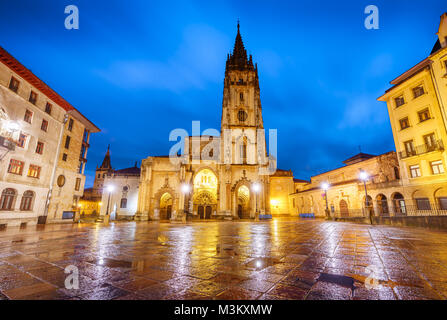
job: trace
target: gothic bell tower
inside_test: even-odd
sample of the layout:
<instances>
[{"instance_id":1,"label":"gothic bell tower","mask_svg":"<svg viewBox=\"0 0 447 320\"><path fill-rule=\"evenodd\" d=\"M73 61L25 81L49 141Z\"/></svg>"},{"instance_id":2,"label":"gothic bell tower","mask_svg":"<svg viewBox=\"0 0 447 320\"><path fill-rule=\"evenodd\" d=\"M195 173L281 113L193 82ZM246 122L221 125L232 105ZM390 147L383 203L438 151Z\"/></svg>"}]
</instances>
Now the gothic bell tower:
<instances>
[{"instance_id":1,"label":"gothic bell tower","mask_svg":"<svg viewBox=\"0 0 447 320\"><path fill-rule=\"evenodd\" d=\"M257 64L253 64L252 55L248 56L240 32L240 26L238 21L237 32L233 52L227 56L224 84L221 129L223 137L223 155L225 163L238 164L258 164L262 162L259 157L265 157L265 136L259 137L259 133L258 129L264 129L262 114L258 73ZM231 141L228 133L231 132Z\"/></svg>"}]
</instances>

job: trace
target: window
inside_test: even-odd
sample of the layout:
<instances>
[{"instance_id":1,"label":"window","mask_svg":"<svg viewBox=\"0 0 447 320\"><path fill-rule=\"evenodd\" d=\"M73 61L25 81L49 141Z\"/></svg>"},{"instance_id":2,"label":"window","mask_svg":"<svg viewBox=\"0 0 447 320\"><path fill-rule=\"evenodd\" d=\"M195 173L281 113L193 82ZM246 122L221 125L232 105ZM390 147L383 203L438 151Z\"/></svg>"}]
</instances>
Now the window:
<instances>
[{"instance_id":1,"label":"window","mask_svg":"<svg viewBox=\"0 0 447 320\"><path fill-rule=\"evenodd\" d=\"M37 93L36 93L32 91L31 90L29 98L29 102L33 103L31 104L36 104L37 100Z\"/></svg>"},{"instance_id":2,"label":"window","mask_svg":"<svg viewBox=\"0 0 447 320\"><path fill-rule=\"evenodd\" d=\"M442 160L437 161L431 162L431 165L432 171L434 175L441 174L445 173Z\"/></svg>"},{"instance_id":3,"label":"window","mask_svg":"<svg viewBox=\"0 0 447 320\"><path fill-rule=\"evenodd\" d=\"M18 142L17 145L22 148L24 148L26 143L27 136L25 134L21 133L19 136Z\"/></svg>"},{"instance_id":4,"label":"window","mask_svg":"<svg viewBox=\"0 0 447 320\"><path fill-rule=\"evenodd\" d=\"M22 197L20 208L21 211L31 211L32 209L32 205L34 197L34 192L29 190L27 191L25 191Z\"/></svg>"},{"instance_id":5,"label":"window","mask_svg":"<svg viewBox=\"0 0 447 320\"><path fill-rule=\"evenodd\" d=\"M434 133L431 134L423 136L424 140L424 141L427 151L434 151L436 148L436 142Z\"/></svg>"},{"instance_id":6,"label":"window","mask_svg":"<svg viewBox=\"0 0 447 320\"><path fill-rule=\"evenodd\" d=\"M43 118L41 126L41 130L47 132L48 128L48 121L44 119Z\"/></svg>"},{"instance_id":7,"label":"window","mask_svg":"<svg viewBox=\"0 0 447 320\"><path fill-rule=\"evenodd\" d=\"M123 198L121 199L120 208L127 208L127 198Z\"/></svg>"},{"instance_id":8,"label":"window","mask_svg":"<svg viewBox=\"0 0 447 320\"><path fill-rule=\"evenodd\" d=\"M80 189L81 182L81 178L76 178L75 189L75 191L79 191Z\"/></svg>"},{"instance_id":9,"label":"window","mask_svg":"<svg viewBox=\"0 0 447 320\"><path fill-rule=\"evenodd\" d=\"M65 161L67 161L67 157L68 157L66 153L65 152L62 156L62 160Z\"/></svg>"},{"instance_id":10,"label":"window","mask_svg":"<svg viewBox=\"0 0 447 320\"><path fill-rule=\"evenodd\" d=\"M396 108L401 106L405 104L405 100L403 96L402 96L395 98L395 100Z\"/></svg>"},{"instance_id":11,"label":"window","mask_svg":"<svg viewBox=\"0 0 447 320\"><path fill-rule=\"evenodd\" d=\"M101 178L101 174L98 174L98 179Z\"/></svg>"},{"instance_id":12,"label":"window","mask_svg":"<svg viewBox=\"0 0 447 320\"><path fill-rule=\"evenodd\" d=\"M65 144L65 148L68 149L69 149L71 139L70 136L66 136Z\"/></svg>"},{"instance_id":13,"label":"window","mask_svg":"<svg viewBox=\"0 0 447 320\"><path fill-rule=\"evenodd\" d=\"M85 129L84 130L83 137L83 141L87 143L88 143L89 131Z\"/></svg>"},{"instance_id":14,"label":"window","mask_svg":"<svg viewBox=\"0 0 447 320\"><path fill-rule=\"evenodd\" d=\"M417 209L420 210L431 210L431 207L430 202L428 198L419 198L414 200L416 200Z\"/></svg>"},{"instance_id":15,"label":"window","mask_svg":"<svg viewBox=\"0 0 447 320\"><path fill-rule=\"evenodd\" d=\"M415 155L415 151L414 147L413 140L408 141L404 142L405 149L407 156L410 156Z\"/></svg>"},{"instance_id":16,"label":"window","mask_svg":"<svg viewBox=\"0 0 447 320\"><path fill-rule=\"evenodd\" d=\"M8 188L4 190L3 191L1 196L0 205L0 210L13 210L14 204L16 197L16 192L14 189Z\"/></svg>"},{"instance_id":17,"label":"window","mask_svg":"<svg viewBox=\"0 0 447 320\"><path fill-rule=\"evenodd\" d=\"M400 172L398 167L394 167L394 172L395 180L400 180Z\"/></svg>"},{"instance_id":18,"label":"window","mask_svg":"<svg viewBox=\"0 0 447 320\"><path fill-rule=\"evenodd\" d=\"M447 71L447 60L446 61L445 59L444 64Z\"/></svg>"},{"instance_id":19,"label":"window","mask_svg":"<svg viewBox=\"0 0 447 320\"><path fill-rule=\"evenodd\" d=\"M443 210L447 210L447 197L442 197L438 199L439 205L439 209Z\"/></svg>"},{"instance_id":20,"label":"window","mask_svg":"<svg viewBox=\"0 0 447 320\"><path fill-rule=\"evenodd\" d=\"M240 155L242 163L245 164L247 163L247 142L245 137L244 136L244 140L240 147Z\"/></svg>"},{"instance_id":21,"label":"window","mask_svg":"<svg viewBox=\"0 0 447 320\"><path fill-rule=\"evenodd\" d=\"M39 154L43 154L44 144L43 142L38 142L36 148L36 153Z\"/></svg>"},{"instance_id":22,"label":"window","mask_svg":"<svg viewBox=\"0 0 447 320\"><path fill-rule=\"evenodd\" d=\"M12 159L11 158L10 163L8 169L8 173L16 174L18 175L22 175L23 170L24 166L24 162L18 160Z\"/></svg>"},{"instance_id":23,"label":"window","mask_svg":"<svg viewBox=\"0 0 447 320\"><path fill-rule=\"evenodd\" d=\"M28 173L28 177L37 178L41 177L40 176L41 167L34 165L30 165L29 168Z\"/></svg>"},{"instance_id":24,"label":"window","mask_svg":"<svg viewBox=\"0 0 447 320\"><path fill-rule=\"evenodd\" d=\"M245 122L247 120L248 116L248 114L243 110L239 110L238 113L238 120L242 122Z\"/></svg>"},{"instance_id":25,"label":"window","mask_svg":"<svg viewBox=\"0 0 447 320\"><path fill-rule=\"evenodd\" d=\"M240 101L244 101L244 94L242 93L240 93Z\"/></svg>"},{"instance_id":26,"label":"window","mask_svg":"<svg viewBox=\"0 0 447 320\"><path fill-rule=\"evenodd\" d=\"M425 95L425 91L423 87L424 86L419 86L414 88L413 87L413 92L414 98L416 98L423 95L424 93Z\"/></svg>"},{"instance_id":27,"label":"window","mask_svg":"<svg viewBox=\"0 0 447 320\"><path fill-rule=\"evenodd\" d=\"M61 176L58 176L57 180L57 184L61 189L65 184L65 177L64 175L59 175Z\"/></svg>"},{"instance_id":28,"label":"window","mask_svg":"<svg viewBox=\"0 0 447 320\"><path fill-rule=\"evenodd\" d=\"M74 122L74 120L70 118L69 121L68 126L68 130L71 131L72 131Z\"/></svg>"},{"instance_id":29,"label":"window","mask_svg":"<svg viewBox=\"0 0 447 320\"><path fill-rule=\"evenodd\" d=\"M51 114L52 109L52 105L48 102L46 104L45 111L47 114Z\"/></svg>"},{"instance_id":30,"label":"window","mask_svg":"<svg viewBox=\"0 0 447 320\"><path fill-rule=\"evenodd\" d=\"M31 124L32 120L33 112L29 110L26 110L24 118L24 122L25 121Z\"/></svg>"},{"instance_id":31,"label":"window","mask_svg":"<svg viewBox=\"0 0 447 320\"><path fill-rule=\"evenodd\" d=\"M402 119L398 122L400 122L401 130L403 130L410 127L409 121L408 117Z\"/></svg>"},{"instance_id":32,"label":"window","mask_svg":"<svg viewBox=\"0 0 447 320\"><path fill-rule=\"evenodd\" d=\"M419 118L420 122L421 122L431 119L430 114L428 108L423 110L419 112L418 113Z\"/></svg>"},{"instance_id":33,"label":"window","mask_svg":"<svg viewBox=\"0 0 447 320\"><path fill-rule=\"evenodd\" d=\"M413 178L421 177L421 175L420 166L418 165L412 165L414 166L410 166L410 171L412 179Z\"/></svg>"},{"instance_id":34,"label":"window","mask_svg":"<svg viewBox=\"0 0 447 320\"><path fill-rule=\"evenodd\" d=\"M18 90L20 83L16 78L12 77L11 78L9 86L9 90L10 88L13 92L17 93L18 91Z\"/></svg>"}]
</instances>

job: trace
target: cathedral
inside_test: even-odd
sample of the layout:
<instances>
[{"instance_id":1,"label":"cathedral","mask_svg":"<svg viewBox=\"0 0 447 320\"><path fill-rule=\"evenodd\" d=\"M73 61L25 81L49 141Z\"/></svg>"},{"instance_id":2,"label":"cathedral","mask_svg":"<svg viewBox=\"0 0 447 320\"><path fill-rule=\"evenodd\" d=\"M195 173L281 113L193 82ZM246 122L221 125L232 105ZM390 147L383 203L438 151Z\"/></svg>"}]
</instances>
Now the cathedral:
<instances>
[{"instance_id":1,"label":"cathedral","mask_svg":"<svg viewBox=\"0 0 447 320\"><path fill-rule=\"evenodd\" d=\"M271 216L270 185L272 176L284 177L284 183L288 185L284 190L285 198L293 188L293 174L289 171L276 170L276 158L267 154L262 111L257 63L254 65L252 55L248 56L240 32L239 23L233 51L227 56L222 107L221 132L219 136L206 135L188 136L183 139L183 152L166 156L152 156L142 160L137 209L134 220L172 220L181 219L187 216L194 219L223 219L227 220L242 219L267 218Z\"/></svg>"}]
</instances>

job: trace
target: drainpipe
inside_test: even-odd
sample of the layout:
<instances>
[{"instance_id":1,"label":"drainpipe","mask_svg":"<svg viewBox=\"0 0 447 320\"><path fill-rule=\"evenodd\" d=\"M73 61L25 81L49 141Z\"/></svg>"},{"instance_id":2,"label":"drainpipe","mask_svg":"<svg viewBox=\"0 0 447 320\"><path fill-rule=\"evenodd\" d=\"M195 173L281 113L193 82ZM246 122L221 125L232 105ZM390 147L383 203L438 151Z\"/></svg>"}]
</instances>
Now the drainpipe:
<instances>
[{"instance_id":1,"label":"drainpipe","mask_svg":"<svg viewBox=\"0 0 447 320\"><path fill-rule=\"evenodd\" d=\"M53 168L50 180L49 190L47 196L46 200L44 213L42 217L41 215L38 220L38 224L45 224L47 219L49 207L49 203L51 198L54 184L58 161L60 153L61 145L63 137L65 126L68 120L68 113L66 113L63 120L58 142L57 149L55 155Z\"/></svg>"}]
</instances>

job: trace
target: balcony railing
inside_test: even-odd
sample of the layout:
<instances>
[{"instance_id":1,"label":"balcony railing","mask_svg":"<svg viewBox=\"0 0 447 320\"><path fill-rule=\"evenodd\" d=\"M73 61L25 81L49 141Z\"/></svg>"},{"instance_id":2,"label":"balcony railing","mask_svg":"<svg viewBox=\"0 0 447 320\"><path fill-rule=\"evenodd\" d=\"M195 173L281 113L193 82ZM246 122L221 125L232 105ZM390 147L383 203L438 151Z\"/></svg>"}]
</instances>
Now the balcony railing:
<instances>
[{"instance_id":1,"label":"balcony railing","mask_svg":"<svg viewBox=\"0 0 447 320\"><path fill-rule=\"evenodd\" d=\"M400 159L404 159L415 156L431 152L438 151L442 151L444 150L444 146L442 140L437 140L431 145L426 144L418 146L416 146L414 150L409 151L405 150L406 151L399 152L399 155Z\"/></svg>"}]
</instances>

